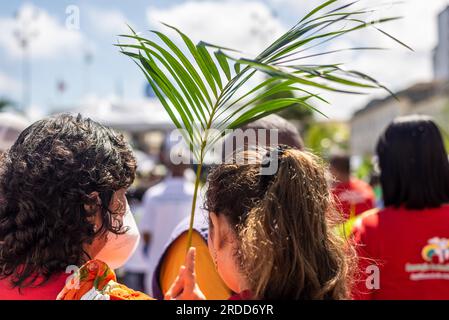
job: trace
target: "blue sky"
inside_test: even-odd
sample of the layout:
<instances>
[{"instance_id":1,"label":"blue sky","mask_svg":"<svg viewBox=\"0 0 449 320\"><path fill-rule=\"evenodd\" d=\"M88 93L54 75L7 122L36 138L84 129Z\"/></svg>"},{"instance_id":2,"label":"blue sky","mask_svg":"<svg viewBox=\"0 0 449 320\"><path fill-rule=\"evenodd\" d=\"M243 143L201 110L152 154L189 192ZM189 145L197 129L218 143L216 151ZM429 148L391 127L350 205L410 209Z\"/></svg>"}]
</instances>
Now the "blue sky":
<instances>
[{"instance_id":1,"label":"blue sky","mask_svg":"<svg viewBox=\"0 0 449 320\"><path fill-rule=\"evenodd\" d=\"M32 59L32 102L34 112L39 113L66 106L75 106L85 101L122 98L126 101L143 99L145 81L137 67L128 59L119 53L113 45L117 40L116 34L126 31L124 23L130 23L138 32L161 27L158 21L162 20L181 28L195 40L206 40L240 49L250 53L256 53L297 21L308 10L322 1L316 0L171 0L134 0L130 1L104 0L55 0L37 1L1 1L0 7L0 97L5 97L20 104L22 98L21 69L21 52L12 34L17 27L13 13L20 11L25 15L33 10L39 12L35 28L40 31L31 45ZM404 4L397 6L387 6L382 15L405 15L405 20L390 25L386 29L413 47L416 51L412 53L399 47L387 39L368 33L362 38L355 35L335 44L344 47L356 45L379 45L391 48L388 52L376 53L359 52L341 58L351 66L371 74L393 89L400 89L419 81L427 81L432 78L431 51L436 43L436 14L449 4L449 0L406 0ZM348 118L352 112L373 97L350 97L327 94L333 105L322 110L331 117ZM70 16L65 12L73 4L79 11L79 29L67 28L66 23ZM89 68L84 61L86 52L90 52L93 58ZM369 5L388 2L384 0L365 0ZM64 92L59 92L57 84L62 81L66 84Z\"/></svg>"}]
</instances>

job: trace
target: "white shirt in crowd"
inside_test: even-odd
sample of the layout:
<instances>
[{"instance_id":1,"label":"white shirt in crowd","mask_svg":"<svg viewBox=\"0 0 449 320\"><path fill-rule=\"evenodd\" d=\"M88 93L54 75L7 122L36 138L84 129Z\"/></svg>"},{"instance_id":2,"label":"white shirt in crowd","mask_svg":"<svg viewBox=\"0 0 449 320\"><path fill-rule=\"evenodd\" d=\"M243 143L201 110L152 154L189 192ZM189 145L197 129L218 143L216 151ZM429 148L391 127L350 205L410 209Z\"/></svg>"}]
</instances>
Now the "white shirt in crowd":
<instances>
[{"instance_id":1,"label":"white shirt in crowd","mask_svg":"<svg viewBox=\"0 0 449 320\"><path fill-rule=\"evenodd\" d=\"M137 248L134 253L127 262L124 267L125 272L142 273L147 274L149 262L148 261L148 257L145 256L143 252L143 241L142 237L141 237ZM132 212L136 221L140 233L142 236L141 223L143 212L143 207L141 203L131 203L130 201L129 205Z\"/></svg>"},{"instance_id":2,"label":"white shirt in crowd","mask_svg":"<svg viewBox=\"0 0 449 320\"><path fill-rule=\"evenodd\" d=\"M142 234L147 232L151 234L150 244L148 253L149 255L148 280L150 284L154 270L160 258L172 232L179 222L190 215L194 189L194 184L186 179L181 177L169 177L146 191L143 198L142 209L142 214L139 227Z\"/></svg>"}]
</instances>

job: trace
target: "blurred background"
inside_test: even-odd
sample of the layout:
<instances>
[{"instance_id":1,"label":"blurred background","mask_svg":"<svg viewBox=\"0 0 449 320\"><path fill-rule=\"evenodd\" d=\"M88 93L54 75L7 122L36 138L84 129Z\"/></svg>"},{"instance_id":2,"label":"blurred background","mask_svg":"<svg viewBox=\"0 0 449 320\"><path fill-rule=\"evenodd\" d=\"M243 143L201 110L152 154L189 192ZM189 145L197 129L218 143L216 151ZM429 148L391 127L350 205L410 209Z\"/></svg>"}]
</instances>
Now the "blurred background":
<instances>
[{"instance_id":1,"label":"blurred background","mask_svg":"<svg viewBox=\"0 0 449 320\"><path fill-rule=\"evenodd\" d=\"M160 21L179 28L196 42L201 40L240 50L249 55L255 56L264 48L294 25L309 11L324 1L316 0L144 0L123 1L79 0L41 1L1 1L0 6L0 137L0 151L4 151L16 138L20 131L33 121L48 115L63 112L77 112L123 132L135 149L139 166L137 182L131 191L131 197L138 203L147 189L161 181L169 171L160 158L162 145L168 132L173 128L168 117L139 69L113 45L118 41L117 35L130 32L127 25L149 37L149 30L165 30ZM433 116L441 128L448 148L449 116L449 0L407 0L400 2L385 0L362 0L365 6L379 8L372 18L403 16L403 19L385 25L383 29L413 48L413 52L401 47L375 30L366 30L340 38L320 50L327 51L353 47L378 46L391 50L373 51L349 51L330 58L326 56L309 58L314 63L326 63L326 59L345 64L347 69L359 70L379 80L396 94L397 100L384 90L355 96L321 92L331 105L320 104L316 106L326 117L301 108L291 109L279 115L295 124L303 138L305 146L327 159L333 154L344 153L350 156L352 174L376 187L372 159L376 142L380 134L394 117L409 114L425 114ZM186 176L193 175L192 171L187 169ZM133 264L142 267L142 260Z\"/></svg>"}]
</instances>

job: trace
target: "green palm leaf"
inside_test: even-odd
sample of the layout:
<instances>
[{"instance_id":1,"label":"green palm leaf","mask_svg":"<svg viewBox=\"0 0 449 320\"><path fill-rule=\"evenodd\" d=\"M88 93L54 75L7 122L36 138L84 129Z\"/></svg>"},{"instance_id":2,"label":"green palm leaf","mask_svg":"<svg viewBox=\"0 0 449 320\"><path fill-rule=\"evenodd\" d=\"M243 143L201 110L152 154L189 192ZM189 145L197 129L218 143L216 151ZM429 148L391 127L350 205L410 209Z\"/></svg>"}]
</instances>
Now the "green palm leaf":
<instances>
[{"instance_id":1,"label":"green palm leaf","mask_svg":"<svg viewBox=\"0 0 449 320\"><path fill-rule=\"evenodd\" d=\"M186 130L183 136L199 165L196 174L195 191L192 206L188 243L190 248L194 213L203 161L211 145L223 135L226 129L233 129L255 120L288 108L293 105L308 108L320 112L311 103L311 98L328 103L314 91L318 89L351 94L363 94L372 89L388 89L377 81L359 71L346 71L339 63L322 65L301 62L320 55L328 55L347 50L372 50L381 48L369 47L359 47L303 54L347 34L371 27L403 46L410 48L378 27L379 25L398 19L397 17L380 19L375 21L364 20L362 17L373 11L369 9L350 10L358 1L333 8L340 0L331 0L323 3L308 13L293 27L254 58L242 56L239 51L203 42L196 44L186 35L175 27L164 25L178 34L174 39L159 31L151 31L159 39L158 43L140 36L130 27L131 33L120 37L128 42L117 45L123 53L133 59L142 71L177 128ZM267 99L286 92L296 92L296 97ZM265 78L257 80L256 74L264 74ZM210 129L214 129L214 134L210 133Z\"/></svg>"}]
</instances>

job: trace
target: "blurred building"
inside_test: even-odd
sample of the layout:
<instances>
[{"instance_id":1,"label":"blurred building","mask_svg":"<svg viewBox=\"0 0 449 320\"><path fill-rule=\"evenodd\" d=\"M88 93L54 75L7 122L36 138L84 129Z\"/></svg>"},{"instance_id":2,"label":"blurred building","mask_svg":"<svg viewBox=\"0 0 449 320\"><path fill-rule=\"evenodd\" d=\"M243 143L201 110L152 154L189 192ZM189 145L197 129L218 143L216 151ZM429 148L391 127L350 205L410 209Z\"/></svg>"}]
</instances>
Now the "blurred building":
<instances>
[{"instance_id":1,"label":"blurred building","mask_svg":"<svg viewBox=\"0 0 449 320\"><path fill-rule=\"evenodd\" d=\"M433 57L434 73L435 79L440 80L449 80L449 6L439 14L438 19L438 44L433 53Z\"/></svg>"},{"instance_id":2,"label":"blurred building","mask_svg":"<svg viewBox=\"0 0 449 320\"><path fill-rule=\"evenodd\" d=\"M368 103L365 107L354 113L350 123L351 130L350 147L352 156L361 157L374 154L376 144L380 135L386 127L395 117L410 114L425 114L433 117L444 131L449 132L449 6L438 15L438 44L433 53L434 80L432 82L416 84L400 92L396 93L397 99L391 96L381 99L375 99Z\"/></svg>"},{"instance_id":3,"label":"blurred building","mask_svg":"<svg viewBox=\"0 0 449 320\"><path fill-rule=\"evenodd\" d=\"M397 93L397 99L391 96L381 99L377 99L370 102L362 109L356 112L353 116L350 123L351 129L350 148L352 156L365 156L374 154L376 144L379 136L386 127L395 117L410 114L425 114L434 117L442 129L449 132L449 82L443 81L435 81L428 83L420 83Z\"/></svg>"}]
</instances>

